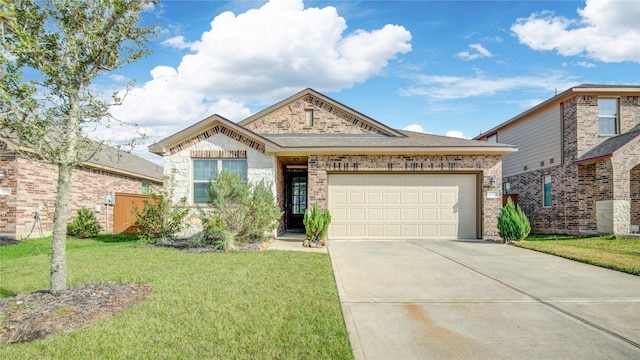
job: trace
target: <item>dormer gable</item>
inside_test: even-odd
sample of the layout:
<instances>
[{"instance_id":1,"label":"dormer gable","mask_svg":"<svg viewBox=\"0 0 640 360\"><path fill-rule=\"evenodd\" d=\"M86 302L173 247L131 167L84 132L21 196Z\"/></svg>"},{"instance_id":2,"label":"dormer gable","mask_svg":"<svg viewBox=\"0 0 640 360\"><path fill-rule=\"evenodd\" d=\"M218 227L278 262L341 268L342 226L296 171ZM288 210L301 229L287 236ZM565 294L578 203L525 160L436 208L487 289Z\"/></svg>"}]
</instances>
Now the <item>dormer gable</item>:
<instances>
[{"instance_id":1,"label":"dormer gable","mask_svg":"<svg viewBox=\"0 0 640 360\"><path fill-rule=\"evenodd\" d=\"M238 123L241 126L255 133L262 134L372 134L399 137L404 137L403 134L320 93L308 88Z\"/></svg>"}]
</instances>

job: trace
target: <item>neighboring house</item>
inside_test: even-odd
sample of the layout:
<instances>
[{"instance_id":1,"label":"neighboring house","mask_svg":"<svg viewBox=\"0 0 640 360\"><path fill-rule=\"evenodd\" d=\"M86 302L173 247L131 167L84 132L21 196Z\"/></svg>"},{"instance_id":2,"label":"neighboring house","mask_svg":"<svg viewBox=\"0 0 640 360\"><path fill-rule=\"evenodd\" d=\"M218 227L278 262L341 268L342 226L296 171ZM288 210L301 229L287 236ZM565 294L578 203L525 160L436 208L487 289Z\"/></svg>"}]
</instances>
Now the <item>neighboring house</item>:
<instances>
[{"instance_id":1,"label":"neighboring house","mask_svg":"<svg viewBox=\"0 0 640 360\"><path fill-rule=\"evenodd\" d=\"M329 238L366 239L433 238L478 238L497 235L496 219L501 207L500 191L501 157L516 150L513 146L397 130L376 121L311 89L306 89L238 123L213 115L151 146L150 151L164 157L165 175L173 177L175 199L185 196L193 207L206 206L209 181L222 169L231 170L250 182L264 181L271 188L279 206L284 211L277 232L303 229L302 218L305 210L317 201L320 207L330 209L333 218L329 231Z\"/></svg>"},{"instance_id":2,"label":"neighboring house","mask_svg":"<svg viewBox=\"0 0 640 360\"><path fill-rule=\"evenodd\" d=\"M579 234L602 233L628 233L640 223L640 86L581 85L569 89L480 135L474 139L512 144L518 146L518 152L504 157L502 173L504 192L517 194L518 202L529 218L534 232Z\"/></svg>"},{"instance_id":3,"label":"neighboring house","mask_svg":"<svg viewBox=\"0 0 640 360\"><path fill-rule=\"evenodd\" d=\"M32 236L40 236L40 225L45 236L50 235L53 225L53 216L57 182L57 170L56 166L29 158L20 154L18 146L6 138L0 138L0 236L18 239L25 238L34 228ZM73 171L71 199L69 209L69 222L75 217L78 209L84 207L94 210L103 230L107 230L107 219L110 232L113 228L113 206L105 206L105 197L109 192L141 194L147 192L153 187L161 187L163 182L163 170L161 166L126 152L110 147L105 146L103 150L95 155L92 159ZM41 222L35 228L36 213Z\"/></svg>"}]
</instances>

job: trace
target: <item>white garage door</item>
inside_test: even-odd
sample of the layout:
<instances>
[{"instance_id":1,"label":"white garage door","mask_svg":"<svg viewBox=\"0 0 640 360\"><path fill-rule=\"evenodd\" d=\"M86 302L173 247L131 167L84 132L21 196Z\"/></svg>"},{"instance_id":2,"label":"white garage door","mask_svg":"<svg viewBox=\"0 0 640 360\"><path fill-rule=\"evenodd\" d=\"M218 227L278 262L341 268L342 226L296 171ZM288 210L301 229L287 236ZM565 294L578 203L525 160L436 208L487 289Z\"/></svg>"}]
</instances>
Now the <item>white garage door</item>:
<instances>
[{"instance_id":1,"label":"white garage door","mask_svg":"<svg viewBox=\"0 0 640 360\"><path fill-rule=\"evenodd\" d=\"M400 239L423 238L476 238L476 175L470 174L453 175L449 174L330 174L328 180L328 207L331 211L332 221L329 230L329 239Z\"/></svg>"}]
</instances>

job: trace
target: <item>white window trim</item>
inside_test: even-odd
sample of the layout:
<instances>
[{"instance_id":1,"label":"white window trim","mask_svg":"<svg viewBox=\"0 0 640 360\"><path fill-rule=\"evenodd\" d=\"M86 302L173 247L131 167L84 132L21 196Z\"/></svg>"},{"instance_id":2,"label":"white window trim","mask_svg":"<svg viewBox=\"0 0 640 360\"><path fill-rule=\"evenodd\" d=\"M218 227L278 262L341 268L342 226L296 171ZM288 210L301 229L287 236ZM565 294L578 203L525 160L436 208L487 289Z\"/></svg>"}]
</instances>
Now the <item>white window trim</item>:
<instances>
[{"instance_id":1,"label":"white window trim","mask_svg":"<svg viewBox=\"0 0 640 360\"><path fill-rule=\"evenodd\" d=\"M620 118L619 109L619 99L617 98L606 98L602 97L597 99L598 101L601 100L614 100L616 104L616 112L615 116L601 116L598 108L598 135L603 136L612 136L619 135L620 133L620 123L619 116ZM600 133L600 120L601 118L612 119L614 120L614 128L615 128L613 133Z\"/></svg>"}]
</instances>

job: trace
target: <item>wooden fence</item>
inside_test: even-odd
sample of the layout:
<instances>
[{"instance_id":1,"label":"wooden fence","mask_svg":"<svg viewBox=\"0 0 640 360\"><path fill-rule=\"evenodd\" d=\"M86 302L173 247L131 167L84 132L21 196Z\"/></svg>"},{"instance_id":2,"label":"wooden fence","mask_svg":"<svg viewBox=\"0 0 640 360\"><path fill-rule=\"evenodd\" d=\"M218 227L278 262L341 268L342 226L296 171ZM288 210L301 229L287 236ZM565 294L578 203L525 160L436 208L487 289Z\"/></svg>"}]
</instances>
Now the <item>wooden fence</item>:
<instances>
[{"instance_id":1,"label":"wooden fence","mask_svg":"<svg viewBox=\"0 0 640 360\"><path fill-rule=\"evenodd\" d=\"M115 204L113 208L113 233L136 233L138 228L133 212L135 208L142 209L144 205L143 201L149 199L149 195L125 193L116 193Z\"/></svg>"}]
</instances>

